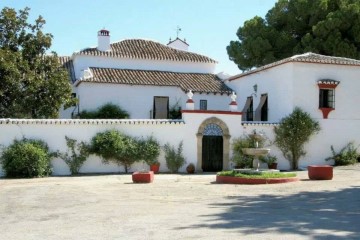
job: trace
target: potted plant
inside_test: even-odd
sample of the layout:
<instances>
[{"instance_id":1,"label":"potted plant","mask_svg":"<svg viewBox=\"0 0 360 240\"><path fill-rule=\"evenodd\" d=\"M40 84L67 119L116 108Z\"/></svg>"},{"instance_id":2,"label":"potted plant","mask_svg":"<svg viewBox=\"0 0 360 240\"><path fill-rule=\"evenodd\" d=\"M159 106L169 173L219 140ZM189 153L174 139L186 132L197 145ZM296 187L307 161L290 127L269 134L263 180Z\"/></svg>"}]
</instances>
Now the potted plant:
<instances>
[{"instance_id":1,"label":"potted plant","mask_svg":"<svg viewBox=\"0 0 360 240\"><path fill-rule=\"evenodd\" d=\"M195 172L195 165L192 163L188 164L188 166L186 168L187 173L192 174Z\"/></svg>"},{"instance_id":2,"label":"potted plant","mask_svg":"<svg viewBox=\"0 0 360 240\"><path fill-rule=\"evenodd\" d=\"M157 159L160 153L160 145L158 141L152 136L148 137L149 138L139 140L139 145L141 149L141 156L144 161L150 166L150 171L154 171L152 172L157 173L159 172L160 163Z\"/></svg>"},{"instance_id":3,"label":"potted plant","mask_svg":"<svg viewBox=\"0 0 360 240\"><path fill-rule=\"evenodd\" d=\"M260 162L261 161L267 164L269 169L277 169L277 157L273 155L270 155L270 154L266 156L260 158Z\"/></svg>"}]
</instances>

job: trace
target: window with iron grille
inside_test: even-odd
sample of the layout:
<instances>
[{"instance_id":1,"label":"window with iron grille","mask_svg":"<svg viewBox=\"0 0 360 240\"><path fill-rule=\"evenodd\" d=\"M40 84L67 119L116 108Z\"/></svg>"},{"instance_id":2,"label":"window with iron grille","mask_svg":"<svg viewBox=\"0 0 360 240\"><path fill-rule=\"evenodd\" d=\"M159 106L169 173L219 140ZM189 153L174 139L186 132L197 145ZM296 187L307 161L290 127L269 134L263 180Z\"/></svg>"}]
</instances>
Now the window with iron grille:
<instances>
[{"instance_id":1,"label":"window with iron grille","mask_svg":"<svg viewBox=\"0 0 360 240\"><path fill-rule=\"evenodd\" d=\"M200 100L200 110L207 110L207 100Z\"/></svg>"},{"instance_id":2,"label":"window with iron grille","mask_svg":"<svg viewBox=\"0 0 360 240\"><path fill-rule=\"evenodd\" d=\"M319 108L335 108L335 90L333 89L319 89Z\"/></svg>"}]
</instances>

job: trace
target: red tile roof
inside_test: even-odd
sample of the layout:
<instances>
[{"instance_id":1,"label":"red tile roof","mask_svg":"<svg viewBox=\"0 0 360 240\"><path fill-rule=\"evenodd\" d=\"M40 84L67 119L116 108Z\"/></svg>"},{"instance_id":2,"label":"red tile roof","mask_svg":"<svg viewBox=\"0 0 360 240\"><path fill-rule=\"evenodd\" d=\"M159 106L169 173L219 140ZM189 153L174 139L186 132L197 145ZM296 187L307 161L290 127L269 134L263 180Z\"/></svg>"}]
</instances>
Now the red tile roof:
<instances>
[{"instance_id":1,"label":"red tile roof","mask_svg":"<svg viewBox=\"0 0 360 240\"><path fill-rule=\"evenodd\" d=\"M193 92L210 93L231 94L232 90L223 83L216 75L212 74L188 73L169 72L161 71L132 70L126 69L98 68L89 68L93 74L92 78L83 79L79 81L79 85L82 82L105 83L125 84L136 85L163 86L173 86L181 88L184 91L192 90Z\"/></svg>"},{"instance_id":2,"label":"red tile roof","mask_svg":"<svg viewBox=\"0 0 360 240\"><path fill-rule=\"evenodd\" d=\"M175 49L154 41L149 40L137 39L128 39L111 44L111 51L100 51L96 48L87 48L74 54L83 55L102 56L123 58L140 59L162 60L179 61L191 62L212 63L216 63L216 61L206 56L186 51Z\"/></svg>"}]
</instances>

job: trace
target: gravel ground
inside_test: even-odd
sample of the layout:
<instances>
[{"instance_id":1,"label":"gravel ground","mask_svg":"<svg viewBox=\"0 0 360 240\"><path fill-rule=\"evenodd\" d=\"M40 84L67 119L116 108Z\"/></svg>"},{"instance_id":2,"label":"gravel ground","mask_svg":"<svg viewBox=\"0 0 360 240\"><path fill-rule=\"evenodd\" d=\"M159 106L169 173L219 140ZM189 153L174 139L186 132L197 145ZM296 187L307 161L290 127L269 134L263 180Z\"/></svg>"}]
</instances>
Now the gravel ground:
<instances>
[{"instance_id":1,"label":"gravel ground","mask_svg":"<svg viewBox=\"0 0 360 240\"><path fill-rule=\"evenodd\" d=\"M69 177L54 177L39 179L0 179L0 240L22 239L138 239L287 239L360 239L360 164L354 166L334 168L334 179L330 181L309 181L306 171L298 172L301 181L294 183L263 185L237 185L215 184L215 174L187 175L164 174L156 175L153 184L132 184L131 175L112 175Z\"/></svg>"}]
</instances>

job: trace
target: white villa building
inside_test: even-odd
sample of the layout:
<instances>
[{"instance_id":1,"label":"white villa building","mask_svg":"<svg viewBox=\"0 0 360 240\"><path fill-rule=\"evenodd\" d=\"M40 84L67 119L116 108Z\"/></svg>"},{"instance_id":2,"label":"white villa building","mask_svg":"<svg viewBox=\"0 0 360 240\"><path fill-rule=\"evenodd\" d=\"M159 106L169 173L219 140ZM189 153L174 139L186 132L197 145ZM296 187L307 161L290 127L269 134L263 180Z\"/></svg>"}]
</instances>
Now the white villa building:
<instances>
[{"instance_id":1,"label":"white villa building","mask_svg":"<svg viewBox=\"0 0 360 240\"><path fill-rule=\"evenodd\" d=\"M177 38L166 45L151 40L131 39L110 43L110 32L102 29L98 33L98 46L73 53L71 57L60 57L60 62L68 70L73 86L74 95L80 100L76 107L61 111L61 119L43 120L9 119L0 119L0 144L7 146L16 138L26 137L44 139L52 150L66 151L65 135L81 141L89 141L97 132L111 129L115 129L136 137L154 135L162 144L169 143L176 146L183 140L184 153L187 163L194 163L197 171L218 171L232 168L231 157L231 144L234 139L256 130L265 133L270 140L274 139L273 127L284 117L290 114L295 107L300 107L320 123L321 131L312 137L305 149L307 153L299 162L300 167L316 164L333 164L324 160L331 155L330 145L339 150L352 140L356 146L360 145L360 60L327 56L311 53L293 56L234 76L214 73L216 61L208 57L188 51L189 44L184 40ZM103 120L73 119L81 110L93 110L107 103L114 103L130 113L130 119L122 120ZM93 172L113 172L124 171L121 167L112 164L104 165L99 157L91 156L80 170L84 173ZM290 165L276 146L270 145L271 153L278 157L278 169L289 169ZM53 160L54 174L70 174L67 165L60 159ZM182 107L182 119L169 119L169 110L173 107ZM162 171L167 171L163 151L159 159ZM144 168L142 164L133 166L132 171ZM185 171L185 165L179 171ZM193 94L188 94L191 89Z\"/></svg>"},{"instance_id":2,"label":"white villa building","mask_svg":"<svg viewBox=\"0 0 360 240\"><path fill-rule=\"evenodd\" d=\"M74 89L74 94L79 100L79 105L74 108L61 112L61 118L68 118L82 110L93 110L107 103L112 103L120 106L130 114L130 118L137 119L167 119L169 115L169 108L176 107L185 108L186 92L192 90L197 109L210 110L227 108L228 98L224 97L232 93L231 89L222 82L225 76L221 74L215 75L214 72L216 61L208 57L188 51L188 44L183 40L177 38L166 45L150 40L138 39L128 39L110 44L110 32L106 30L99 30L97 47L84 49L75 53L70 57L61 57L60 61L69 70Z\"/></svg>"}]
</instances>

